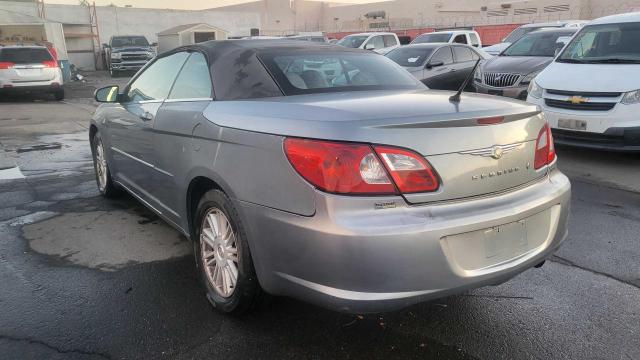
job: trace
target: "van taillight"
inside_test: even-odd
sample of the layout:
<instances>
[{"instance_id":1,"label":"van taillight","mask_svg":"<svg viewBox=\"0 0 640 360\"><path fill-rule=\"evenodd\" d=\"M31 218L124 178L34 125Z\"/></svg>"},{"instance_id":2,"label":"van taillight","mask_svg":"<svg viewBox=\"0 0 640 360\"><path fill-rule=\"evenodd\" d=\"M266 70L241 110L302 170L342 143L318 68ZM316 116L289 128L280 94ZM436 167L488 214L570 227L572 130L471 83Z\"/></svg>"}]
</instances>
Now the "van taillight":
<instances>
[{"instance_id":1,"label":"van taillight","mask_svg":"<svg viewBox=\"0 0 640 360\"><path fill-rule=\"evenodd\" d=\"M541 168L546 165L551 164L555 160L556 156L552 133L548 123L546 123L540 131L536 143L535 156L534 163L534 167L536 170Z\"/></svg>"},{"instance_id":2,"label":"van taillight","mask_svg":"<svg viewBox=\"0 0 640 360\"><path fill-rule=\"evenodd\" d=\"M291 138L287 138L284 142L284 148L286 156L296 171L306 180L319 189L328 192L342 194L391 194L435 191L439 186L438 177L427 161L421 155L409 150L393 147L362 144Z\"/></svg>"},{"instance_id":3,"label":"van taillight","mask_svg":"<svg viewBox=\"0 0 640 360\"><path fill-rule=\"evenodd\" d=\"M15 64L16 63L8 62L0 62L0 69L8 69L12 68Z\"/></svg>"}]
</instances>

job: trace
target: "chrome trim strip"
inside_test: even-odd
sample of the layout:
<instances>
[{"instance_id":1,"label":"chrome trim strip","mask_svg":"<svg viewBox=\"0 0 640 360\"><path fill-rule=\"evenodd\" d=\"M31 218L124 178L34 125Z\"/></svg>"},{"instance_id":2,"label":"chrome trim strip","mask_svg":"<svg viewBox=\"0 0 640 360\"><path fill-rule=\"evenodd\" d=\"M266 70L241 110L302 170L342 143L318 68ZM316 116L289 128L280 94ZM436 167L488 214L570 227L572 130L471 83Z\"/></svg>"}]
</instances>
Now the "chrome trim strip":
<instances>
[{"instance_id":1,"label":"chrome trim strip","mask_svg":"<svg viewBox=\"0 0 640 360\"><path fill-rule=\"evenodd\" d=\"M120 153L120 154L138 162L142 163L142 164L155 170L163 174L168 176L173 177L173 174L170 173L153 165L142 160L119 149L115 147L111 146L111 149L116 152Z\"/></svg>"},{"instance_id":2,"label":"chrome trim strip","mask_svg":"<svg viewBox=\"0 0 640 360\"><path fill-rule=\"evenodd\" d=\"M203 101L213 101L213 98L187 98L183 99L166 99L165 102L168 103L190 102Z\"/></svg>"},{"instance_id":3,"label":"chrome trim strip","mask_svg":"<svg viewBox=\"0 0 640 360\"><path fill-rule=\"evenodd\" d=\"M499 147L502 151L500 156L505 155L511 152L519 147L525 143L514 143L516 144L500 145L496 145L486 148L459 152L459 154L471 155L487 157L491 157L494 156L495 149Z\"/></svg>"}]
</instances>

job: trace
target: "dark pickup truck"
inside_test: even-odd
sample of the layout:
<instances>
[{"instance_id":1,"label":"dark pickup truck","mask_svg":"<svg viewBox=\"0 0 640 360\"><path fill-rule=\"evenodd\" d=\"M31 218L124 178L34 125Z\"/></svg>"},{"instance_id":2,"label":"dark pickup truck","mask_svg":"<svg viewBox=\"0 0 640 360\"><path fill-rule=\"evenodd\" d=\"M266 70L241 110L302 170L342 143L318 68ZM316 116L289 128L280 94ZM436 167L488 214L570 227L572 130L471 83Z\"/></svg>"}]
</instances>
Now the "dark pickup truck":
<instances>
[{"instance_id":1,"label":"dark pickup truck","mask_svg":"<svg viewBox=\"0 0 640 360\"><path fill-rule=\"evenodd\" d=\"M155 44L149 44L148 40L143 36L136 35L134 36L112 36L108 44L104 44L106 63L112 77L116 76L121 72L127 71L132 72L136 71L143 67L146 63L156 56L154 48Z\"/></svg>"}]
</instances>

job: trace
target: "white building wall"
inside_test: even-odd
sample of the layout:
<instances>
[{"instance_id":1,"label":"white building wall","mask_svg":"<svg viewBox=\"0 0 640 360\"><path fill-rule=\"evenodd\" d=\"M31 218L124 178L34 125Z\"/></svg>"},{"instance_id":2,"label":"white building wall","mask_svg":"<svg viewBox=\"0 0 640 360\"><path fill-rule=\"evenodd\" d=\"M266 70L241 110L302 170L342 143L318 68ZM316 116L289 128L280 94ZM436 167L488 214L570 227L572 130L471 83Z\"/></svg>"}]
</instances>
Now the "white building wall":
<instances>
[{"instance_id":1,"label":"white building wall","mask_svg":"<svg viewBox=\"0 0 640 360\"><path fill-rule=\"evenodd\" d=\"M151 43L157 41L157 33L165 29L180 25L194 23L207 23L225 30L232 36L249 36L249 28L261 28L260 14L256 12L239 12L219 11L214 9L191 11L186 10L131 8L120 7L98 6L96 9L101 43L106 43L112 35L119 35L140 34L146 36ZM65 24L89 24L89 8L75 5L45 4L45 11L46 19ZM36 3L0 1L0 9L4 9L33 16L38 16Z\"/></svg>"}]
</instances>

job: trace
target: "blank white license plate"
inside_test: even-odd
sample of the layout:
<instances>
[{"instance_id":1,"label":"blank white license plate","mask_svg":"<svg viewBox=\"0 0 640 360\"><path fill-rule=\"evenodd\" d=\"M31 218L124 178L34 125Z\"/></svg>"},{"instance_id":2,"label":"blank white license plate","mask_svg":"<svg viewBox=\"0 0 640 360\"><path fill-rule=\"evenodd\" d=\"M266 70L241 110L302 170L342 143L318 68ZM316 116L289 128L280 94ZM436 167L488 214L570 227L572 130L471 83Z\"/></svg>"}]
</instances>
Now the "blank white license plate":
<instances>
[{"instance_id":1,"label":"blank white license plate","mask_svg":"<svg viewBox=\"0 0 640 360\"><path fill-rule=\"evenodd\" d=\"M587 130L587 122L583 120L571 119L559 119L558 122L558 127L561 128L575 130L580 130L584 131Z\"/></svg>"}]
</instances>

